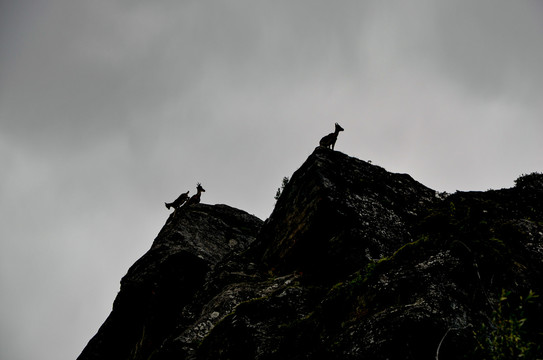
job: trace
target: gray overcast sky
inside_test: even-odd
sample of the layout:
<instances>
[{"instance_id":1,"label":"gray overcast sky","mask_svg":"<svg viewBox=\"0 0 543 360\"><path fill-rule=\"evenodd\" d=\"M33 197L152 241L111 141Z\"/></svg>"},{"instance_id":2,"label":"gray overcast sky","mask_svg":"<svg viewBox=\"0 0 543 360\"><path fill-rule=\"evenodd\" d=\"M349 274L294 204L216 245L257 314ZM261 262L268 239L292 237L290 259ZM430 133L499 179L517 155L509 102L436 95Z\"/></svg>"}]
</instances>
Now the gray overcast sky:
<instances>
[{"instance_id":1,"label":"gray overcast sky","mask_svg":"<svg viewBox=\"0 0 543 360\"><path fill-rule=\"evenodd\" d=\"M75 359L109 313L123 274L150 246L169 214L163 204L201 182L206 190L201 202L229 204L265 219L273 208L275 192L283 177L292 175L337 121L344 127L335 149L397 172L405 172L437 191L476 190L511 187L520 174L543 170L543 2L535 0L296 1L62 0L0 0L0 28L0 358L5 359Z\"/></svg>"}]
</instances>

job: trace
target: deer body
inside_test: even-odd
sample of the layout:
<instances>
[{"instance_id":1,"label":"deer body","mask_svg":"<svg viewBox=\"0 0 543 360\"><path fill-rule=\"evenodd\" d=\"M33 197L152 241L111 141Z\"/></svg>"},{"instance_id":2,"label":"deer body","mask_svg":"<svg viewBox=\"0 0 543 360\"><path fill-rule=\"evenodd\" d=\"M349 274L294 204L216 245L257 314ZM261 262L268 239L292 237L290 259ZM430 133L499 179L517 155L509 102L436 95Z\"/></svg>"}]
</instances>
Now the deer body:
<instances>
[{"instance_id":1,"label":"deer body","mask_svg":"<svg viewBox=\"0 0 543 360\"><path fill-rule=\"evenodd\" d=\"M170 207L174 207L174 209L176 209L183 205L189 198L188 194L189 194L190 191L185 192L187 193L182 193L177 199L170 203L165 203L165 205L167 209L170 209Z\"/></svg>"},{"instance_id":2,"label":"deer body","mask_svg":"<svg viewBox=\"0 0 543 360\"><path fill-rule=\"evenodd\" d=\"M187 206L200 203L201 193L206 191L204 190L200 183L198 183L197 186L197 193L188 199L188 200L185 205L186 206Z\"/></svg>"},{"instance_id":3,"label":"deer body","mask_svg":"<svg viewBox=\"0 0 543 360\"><path fill-rule=\"evenodd\" d=\"M335 131L325 136L320 140L319 145L326 148L331 148L333 151L339 132L345 130L337 123L335 123Z\"/></svg>"}]
</instances>

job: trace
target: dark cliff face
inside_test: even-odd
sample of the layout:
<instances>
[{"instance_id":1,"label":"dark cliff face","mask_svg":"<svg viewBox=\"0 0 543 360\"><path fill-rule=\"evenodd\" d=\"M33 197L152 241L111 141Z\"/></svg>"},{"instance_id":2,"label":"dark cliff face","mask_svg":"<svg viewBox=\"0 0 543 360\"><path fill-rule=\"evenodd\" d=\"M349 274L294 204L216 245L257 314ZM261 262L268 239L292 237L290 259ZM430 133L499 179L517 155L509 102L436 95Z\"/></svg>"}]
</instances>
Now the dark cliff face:
<instances>
[{"instance_id":1,"label":"dark cliff face","mask_svg":"<svg viewBox=\"0 0 543 360\"><path fill-rule=\"evenodd\" d=\"M155 240L150 250L131 267L126 275L121 281L121 289L114 303L112 312L95 336L80 355L79 359L147 359L176 328L192 324L195 316L189 309L195 300L195 295L205 284L207 274L227 255L243 251L255 238L262 223L260 219L239 210L223 205L211 205L199 204L172 214Z\"/></svg>"},{"instance_id":2,"label":"dark cliff face","mask_svg":"<svg viewBox=\"0 0 543 360\"><path fill-rule=\"evenodd\" d=\"M412 231L417 217L436 200L436 193L405 174L392 174L379 167L328 149L317 148L300 169L295 172L277 203L273 213L263 227L254 249L261 254L262 261L279 272L297 271L314 276L320 283L325 278L333 281L339 276L347 275L363 267L368 263L390 255L401 246L413 240Z\"/></svg>"},{"instance_id":3,"label":"dark cliff face","mask_svg":"<svg viewBox=\"0 0 543 360\"><path fill-rule=\"evenodd\" d=\"M80 359L433 359L484 358L475 352L478 340L474 332L490 338L503 289L511 292L510 298L525 297L530 290L543 295L543 179L539 176L525 177L515 188L483 192L459 192L446 196L440 195L404 174L397 174L329 149L318 148L292 176L269 219L264 222L242 211L223 205L198 205L179 211L170 217L147 253L132 266L124 278L111 315L81 354ZM523 309L526 341L537 344L543 341L542 306L538 299Z\"/></svg>"}]
</instances>

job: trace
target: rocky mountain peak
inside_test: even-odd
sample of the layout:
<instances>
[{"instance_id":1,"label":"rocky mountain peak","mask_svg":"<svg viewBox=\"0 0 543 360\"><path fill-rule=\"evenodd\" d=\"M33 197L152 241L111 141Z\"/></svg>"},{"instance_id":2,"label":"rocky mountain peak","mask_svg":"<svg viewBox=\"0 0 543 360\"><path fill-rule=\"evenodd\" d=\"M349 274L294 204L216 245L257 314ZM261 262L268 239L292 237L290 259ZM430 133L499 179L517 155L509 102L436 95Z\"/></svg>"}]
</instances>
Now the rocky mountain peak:
<instances>
[{"instance_id":1,"label":"rocky mountain peak","mask_svg":"<svg viewBox=\"0 0 543 360\"><path fill-rule=\"evenodd\" d=\"M522 327L516 330L525 355L541 354L543 305L534 294L543 294L543 183L541 174L520 177L515 188L480 192L458 192L445 197L419 183L406 174L393 174L382 168L327 148L318 147L291 177L269 218L264 222L245 212L228 206L199 204L177 210L169 217L148 252L127 271L110 315L79 357L85 359L437 359L484 358L499 345L488 346L499 329L497 316L523 317ZM530 302L522 308L522 316L514 313L528 297ZM507 299L508 313L500 310Z\"/></svg>"},{"instance_id":2,"label":"rocky mountain peak","mask_svg":"<svg viewBox=\"0 0 543 360\"><path fill-rule=\"evenodd\" d=\"M259 247L262 254L262 261L281 272L300 271L307 275L315 273L320 282L325 276L333 279L338 275L347 275L371 262L390 255L404 244L414 240L411 234L416 218L436 200L436 192L413 180L409 175L389 173L382 168L335 151L319 147L293 175L270 217L263 226L255 248Z\"/></svg>"}]
</instances>

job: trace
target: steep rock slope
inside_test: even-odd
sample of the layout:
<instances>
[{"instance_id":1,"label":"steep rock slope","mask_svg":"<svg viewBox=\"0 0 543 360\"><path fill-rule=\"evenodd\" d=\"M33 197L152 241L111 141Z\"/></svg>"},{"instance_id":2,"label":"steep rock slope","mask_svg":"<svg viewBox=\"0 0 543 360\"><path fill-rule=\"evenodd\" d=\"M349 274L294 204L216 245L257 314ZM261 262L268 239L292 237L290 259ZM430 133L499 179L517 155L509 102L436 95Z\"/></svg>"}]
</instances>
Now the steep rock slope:
<instances>
[{"instance_id":1,"label":"steep rock slope","mask_svg":"<svg viewBox=\"0 0 543 360\"><path fill-rule=\"evenodd\" d=\"M497 325L493 317L504 289L511 291L510 298L517 299L532 290L543 294L543 177L535 175L518 179L516 188L483 192L458 192L449 196L440 195L404 174L393 174L379 167L328 149L317 148L292 176L269 219L262 223L244 212L221 205L197 205L171 216L148 253L133 266L123 280L111 315L79 358L154 359L436 359L481 358L474 333L490 338ZM533 344L542 343L542 301L535 301L523 309L525 342Z\"/></svg>"},{"instance_id":2,"label":"steep rock slope","mask_svg":"<svg viewBox=\"0 0 543 360\"><path fill-rule=\"evenodd\" d=\"M405 174L392 174L379 167L325 148L317 148L305 163L292 176L268 221L264 224L254 248L255 255L260 257L269 266L274 267L280 272L297 271L316 276L319 283L326 279L349 274L370 262L390 255L401 246L413 240L412 231L415 219L437 199L436 192L424 186Z\"/></svg>"},{"instance_id":3,"label":"steep rock slope","mask_svg":"<svg viewBox=\"0 0 543 360\"><path fill-rule=\"evenodd\" d=\"M205 284L206 277L213 267L226 255L242 251L253 241L262 223L260 219L239 210L223 205L211 205L197 204L185 210L172 213L155 240L150 250L131 267L121 282L121 289L115 300L111 314L81 354L78 359L147 359L164 340L177 327L192 323L192 313L183 310L193 302L195 293Z\"/></svg>"}]
</instances>

